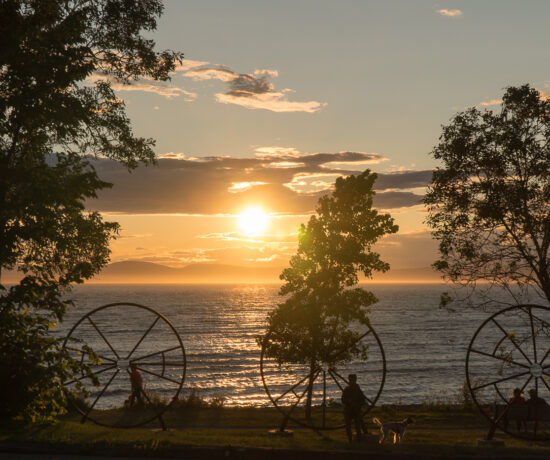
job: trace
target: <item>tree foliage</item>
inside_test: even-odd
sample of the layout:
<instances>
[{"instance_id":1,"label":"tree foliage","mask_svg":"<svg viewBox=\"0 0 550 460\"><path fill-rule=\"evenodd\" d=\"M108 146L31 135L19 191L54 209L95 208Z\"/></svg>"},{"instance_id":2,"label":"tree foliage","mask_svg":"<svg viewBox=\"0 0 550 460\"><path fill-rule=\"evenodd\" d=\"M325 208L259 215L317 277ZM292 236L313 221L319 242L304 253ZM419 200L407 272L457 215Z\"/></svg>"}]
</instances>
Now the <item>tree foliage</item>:
<instances>
[{"instance_id":1,"label":"tree foliage","mask_svg":"<svg viewBox=\"0 0 550 460\"><path fill-rule=\"evenodd\" d=\"M287 298L268 316L268 332L258 340L264 347L266 356L275 358L279 364L296 363L309 365L312 372L320 365L332 366L366 354L366 350L358 339L362 331L353 325L368 324L368 307L378 301L374 294L356 286L359 272L370 278L375 271L386 271L390 266L381 260L379 254L372 251L373 244L384 235L397 232L398 228L389 214L379 214L377 210L372 208L374 192L372 188L377 176L367 170L360 175L337 179L333 193L319 199L316 211L307 224L300 227L297 253L290 259L290 267L285 269L280 276L284 283L279 293ZM311 404L311 394L308 394L308 404Z\"/></svg>"},{"instance_id":2,"label":"tree foliage","mask_svg":"<svg viewBox=\"0 0 550 460\"><path fill-rule=\"evenodd\" d=\"M536 286L542 295L550 300L550 270L548 256L550 244L550 101L528 85L506 88L499 113L471 108L457 114L443 130L439 143L433 150L433 156L444 164L435 171L425 200L429 214L427 221L439 243L441 258L433 265L453 282L474 286L479 280L500 286Z\"/></svg>"},{"instance_id":3,"label":"tree foliage","mask_svg":"<svg viewBox=\"0 0 550 460\"><path fill-rule=\"evenodd\" d=\"M80 283L96 274L109 260L108 242L118 231L117 223L103 221L98 213L85 211L84 200L96 197L97 191L111 185L100 180L88 159L88 155L108 157L122 162L131 170L141 161L148 163L154 161L153 140L134 135L122 100L116 97L110 82L130 84L139 77L166 81L183 55L169 51L155 52L155 42L144 37L143 32L154 30L162 8L160 0L3 0L0 4L2 43L0 50L0 271L18 269L24 277L19 284L8 288L0 285L0 388L0 417L25 416L31 418L58 412L62 408L61 383L80 366L60 350L60 341L48 335L48 330L62 318L70 301L66 297L71 284Z\"/></svg>"}]
</instances>

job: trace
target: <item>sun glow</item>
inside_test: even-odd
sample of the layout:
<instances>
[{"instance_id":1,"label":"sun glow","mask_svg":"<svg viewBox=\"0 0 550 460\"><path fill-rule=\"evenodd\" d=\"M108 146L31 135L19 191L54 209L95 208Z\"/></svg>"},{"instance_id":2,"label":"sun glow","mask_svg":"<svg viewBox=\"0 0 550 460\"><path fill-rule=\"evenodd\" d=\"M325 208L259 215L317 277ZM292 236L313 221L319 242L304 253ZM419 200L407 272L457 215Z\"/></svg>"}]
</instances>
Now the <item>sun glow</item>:
<instances>
[{"instance_id":1,"label":"sun glow","mask_svg":"<svg viewBox=\"0 0 550 460\"><path fill-rule=\"evenodd\" d=\"M238 222L241 230L247 234L256 235L262 233L267 227L269 219L267 215L260 207L254 206L246 209L239 215Z\"/></svg>"}]
</instances>

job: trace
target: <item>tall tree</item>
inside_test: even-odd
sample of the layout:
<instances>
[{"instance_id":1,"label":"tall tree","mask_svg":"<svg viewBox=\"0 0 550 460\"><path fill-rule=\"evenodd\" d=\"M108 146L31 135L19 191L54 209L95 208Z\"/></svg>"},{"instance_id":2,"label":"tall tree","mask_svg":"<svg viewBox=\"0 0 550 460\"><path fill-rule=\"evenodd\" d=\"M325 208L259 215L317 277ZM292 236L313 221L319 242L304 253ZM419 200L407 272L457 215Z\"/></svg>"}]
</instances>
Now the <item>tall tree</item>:
<instances>
[{"instance_id":1,"label":"tall tree","mask_svg":"<svg viewBox=\"0 0 550 460\"><path fill-rule=\"evenodd\" d=\"M550 101L528 85L506 88L499 112L481 111L474 107L457 114L443 130L439 143L431 154L444 164L434 172L433 179L425 199L429 214L427 222L432 227L434 237L438 239L441 258L433 265L451 281L472 286L481 281L507 288L513 285L523 288L535 285L543 297L550 300L550 267L549 263L550 231Z\"/></svg>"},{"instance_id":2,"label":"tall tree","mask_svg":"<svg viewBox=\"0 0 550 460\"><path fill-rule=\"evenodd\" d=\"M384 235L397 232L398 228L389 214L380 214L372 207L374 194L373 187L377 175L367 170L359 175L337 178L333 193L319 199L316 211L307 224L300 227L297 253L290 259L290 267L285 269L280 276L284 283L280 290L280 296L289 296L268 316L268 329L265 335L259 338L259 343L264 346L266 356L276 359L278 363L305 364L309 366L310 374L306 403L306 417L311 413L313 378L315 370L321 365L333 366L360 356L366 357L366 350L358 339L362 333L351 325L368 324L368 307L377 301L374 294L356 286L358 282L358 271L370 278L374 271L386 271L390 268L371 247Z\"/></svg>"},{"instance_id":3,"label":"tall tree","mask_svg":"<svg viewBox=\"0 0 550 460\"><path fill-rule=\"evenodd\" d=\"M88 159L88 155L108 157L123 162L130 170L140 162L154 162L154 140L135 136L125 112L125 103L113 93L110 81L129 84L140 78L167 80L183 55L172 51L155 52L154 41L143 36L144 32L153 31L163 8L160 0L3 0L0 4L2 43L0 50L0 270L18 269L24 277L19 284L8 288L0 285L0 388L0 418L23 414L30 418L62 411L61 381L78 369L78 365L59 349L59 342L48 335L48 329L62 319L70 300L66 297L71 284L80 283L96 274L109 259L109 241L117 232L118 224L106 221L96 212L86 212L83 201L95 197L97 191L111 185L100 180Z\"/></svg>"}]
</instances>

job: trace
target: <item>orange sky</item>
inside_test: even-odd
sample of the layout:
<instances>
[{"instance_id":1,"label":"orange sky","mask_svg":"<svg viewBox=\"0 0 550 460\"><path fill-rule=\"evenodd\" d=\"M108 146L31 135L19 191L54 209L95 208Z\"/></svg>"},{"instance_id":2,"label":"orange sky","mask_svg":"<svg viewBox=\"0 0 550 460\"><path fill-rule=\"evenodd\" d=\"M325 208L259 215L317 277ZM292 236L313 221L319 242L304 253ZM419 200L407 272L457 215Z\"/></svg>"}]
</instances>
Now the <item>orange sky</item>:
<instances>
[{"instance_id":1,"label":"orange sky","mask_svg":"<svg viewBox=\"0 0 550 460\"><path fill-rule=\"evenodd\" d=\"M395 268L428 267L437 257L436 247L423 223L426 214L419 203L437 163L430 154L445 124L459 111L471 106L497 110L504 87L527 83L546 92L550 86L550 63L547 59L547 19L550 13L550 2L484 2L464 1L459 5L435 5L429 1L363 2L286 1L274 2L186 2L167 0L165 12L152 36L159 48L184 51L186 60L173 72L170 83L141 79L128 86L114 85L117 95L124 100L136 135L155 138L159 164L129 172L110 160L98 159L93 162L101 178L115 185L87 205L122 224L121 237L112 243L112 261L143 260L178 267L197 262L283 267L296 249L296 229L307 219L320 195L327 192L338 175L355 174L367 168L379 173L375 206L392 214L400 226L400 233L382 241L377 248ZM270 218L264 231L250 236L239 226L238 216L250 206L259 206Z\"/></svg>"}]
</instances>

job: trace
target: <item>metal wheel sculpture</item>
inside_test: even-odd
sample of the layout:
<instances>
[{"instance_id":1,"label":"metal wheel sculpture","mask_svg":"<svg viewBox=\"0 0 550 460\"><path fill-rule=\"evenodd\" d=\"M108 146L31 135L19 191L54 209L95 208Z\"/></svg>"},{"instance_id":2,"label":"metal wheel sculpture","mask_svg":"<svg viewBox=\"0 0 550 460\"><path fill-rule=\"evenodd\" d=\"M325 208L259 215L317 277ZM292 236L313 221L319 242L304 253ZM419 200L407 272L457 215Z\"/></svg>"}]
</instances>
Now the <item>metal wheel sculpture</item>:
<instances>
[{"instance_id":1,"label":"metal wheel sculpture","mask_svg":"<svg viewBox=\"0 0 550 460\"><path fill-rule=\"evenodd\" d=\"M294 364L280 366L265 354L265 342L261 352L260 366L261 376L264 388L271 402L284 417L279 431L283 432L290 420L299 425L316 430L332 430L344 427L342 411L339 403L343 388L348 384L347 375L352 372L358 375L358 381L367 399L368 404L363 412L363 416L374 407L383 389L386 373L386 360L381 341L373 328L369 325L356 342L346 349L335 351L335 355L343 354L352 346L362 342L368 348L368 360L355 360L334 366L319 365L312 373L308 365ZM310 416L307 416L305 406L309 384L312 384L312 404ZM270 341L268 333L266 340Z\"/></svg>"},{"instance_id":2,"label":"metal wheel sculpture","mask_svg":"<svg viewBox=\"0 0 550 460\"><path fill-rule=\"evenodd\" d=\"M91 377L86 374L64 383L66 389L75 389L78 382L84 385L85 392L80 399L70 398L71 403L82 416L82 424L88 419L102 426L126 428L141 426L157 419L165 430L162 415L178 397L184 383L186 368L186 357L182 339L167 318L149 307L133 303L112 303L98 308L86 314L73 326L64 342L64 348L83 363L88 364L92 372L99 381L99 385L94 385ZM143 390L132 394L131 369L135 364L143 382ZM85 346L89 346L100 360L95 363Z\"/></svg>"},{"instance_id":3,"label":"metal wheel sculpture","mask_svg":"<svg viewBox=\"0 0 550 460\"><path fill-rule=\"evenodd\" d=\"M550 440L550 407L545 407L538 397L550 403L550 308L536 305L520 305L501 310L484 321L475 333L469 345L466 358L466 377L469 390L475 403L492 425L487 438L491 438L496 428L515 437L532 440ZM525 403L512 400L515 388L530 395Z\"/></svg>"}]
</instances>

